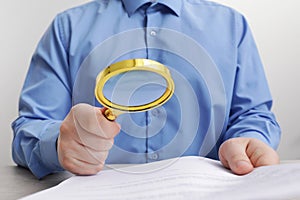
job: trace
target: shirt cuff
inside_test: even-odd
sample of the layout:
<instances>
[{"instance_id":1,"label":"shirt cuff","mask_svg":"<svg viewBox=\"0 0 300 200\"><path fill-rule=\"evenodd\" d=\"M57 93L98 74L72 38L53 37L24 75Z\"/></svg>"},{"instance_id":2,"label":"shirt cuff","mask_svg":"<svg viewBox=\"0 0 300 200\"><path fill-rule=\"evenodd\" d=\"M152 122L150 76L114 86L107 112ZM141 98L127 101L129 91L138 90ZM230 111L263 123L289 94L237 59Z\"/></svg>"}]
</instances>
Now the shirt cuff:
<instances>
[{"instance_id":1,"label":"shirt cuff","mask_svg":"<svg viewBox=\"0 0 300 200\"><path fill-rule=\"evenodd\" d=\"M273 147L271 141L267 138L258 132L252 131L248 131L250 132L239 133L241 134L235 135L231 138L236 138L240 137L247 138L254 138L259 140L263 142L269 146L273 148L277 148L275 147Z\"/></svg>"},{"instance_id":2,"label":"shirt cuff","mask_svg":"<svg viewBox=\"0 0 300 200\"><path fill-rule=\"evenodd\" d=\"M40 152L42 161L45 167L46 166L47 166L42 174L42 176L44 176L50 173L64 170L61 166L58 159L57 148L57 141L61 124L61 122L55 122L53 123L48 125L48 126L45 131L43 136L41 137L40 146Z\"/></svg>"}]
</instances>

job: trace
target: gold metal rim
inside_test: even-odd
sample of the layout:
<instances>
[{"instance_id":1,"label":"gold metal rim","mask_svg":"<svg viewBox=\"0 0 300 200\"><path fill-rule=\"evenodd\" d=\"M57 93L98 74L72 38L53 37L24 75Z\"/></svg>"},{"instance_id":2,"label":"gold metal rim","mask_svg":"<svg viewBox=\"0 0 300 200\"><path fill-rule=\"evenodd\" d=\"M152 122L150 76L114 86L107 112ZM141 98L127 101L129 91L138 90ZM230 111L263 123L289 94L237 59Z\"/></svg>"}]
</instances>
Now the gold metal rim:
<instances>
[{"instance_id":1,"label":"gold metal rim","mask_svg":"<svg viewBox=\"0 0 300 200\"><path fill-rule=\"evenodd\" d=\"M174 92L174 82L169 71L167 67L156 61L148 59L130 59L128 60L124 60L113 64L109 66L99 73L96 80L95 93L96 99L104 106L113 109L129 112L134 112L145 111L163 104L170 99ZM131 71L133 70L138 71L138 70L143 71L148 71L156 73L162 76L166 80L167 86L166 91L162 95L162 96L152 102L148 103L144 105L132 106L127 106L116 104L107 99L104 95L102 91L105 84L110 78L119 74Z\"/></svg>"}]
</instances>

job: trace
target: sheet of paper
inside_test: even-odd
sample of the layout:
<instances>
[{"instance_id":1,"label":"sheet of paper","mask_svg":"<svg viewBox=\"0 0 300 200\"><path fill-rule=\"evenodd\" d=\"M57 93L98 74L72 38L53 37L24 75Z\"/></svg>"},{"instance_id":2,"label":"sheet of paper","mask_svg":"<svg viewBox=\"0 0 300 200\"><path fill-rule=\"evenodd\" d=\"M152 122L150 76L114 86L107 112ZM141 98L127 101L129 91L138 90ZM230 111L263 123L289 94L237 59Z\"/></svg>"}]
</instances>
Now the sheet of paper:
<instances>
[{"instance_id":1,"label":"sheet of paper","mask_svg":"<svg viewBox=\"0 0 300 200\"><path fill-rule=\"evenodd\" d=\"M103 199L107 200L128 199L144 199L149 200L158 199L162 200L167 199L177 200L196 199L236 199L240 200L245 199L300 199L300 163L283 164L271 166L266 166L257 168L248 175L241 176L235 175L231 172L223 167L220 162L205 158L191 156L193 157L184 157L144 164L118 168L111 166L111 169L105 170L93 176L75 176L68 179L55 187L39 192L22 199L23 200L73 199L71 200L81 199L98 200Z\"/></svg>"}]
</instances>

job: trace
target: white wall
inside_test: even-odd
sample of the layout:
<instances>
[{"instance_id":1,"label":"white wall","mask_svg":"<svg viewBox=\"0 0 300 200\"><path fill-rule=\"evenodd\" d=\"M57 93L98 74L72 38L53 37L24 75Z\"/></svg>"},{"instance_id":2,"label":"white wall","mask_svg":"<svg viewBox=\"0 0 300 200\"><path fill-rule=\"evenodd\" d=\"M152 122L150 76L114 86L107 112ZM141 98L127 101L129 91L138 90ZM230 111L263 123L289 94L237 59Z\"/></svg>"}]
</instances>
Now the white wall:
<instances>
[{"instance_id":1,"label":"white wall","mask_svg":"<svg viewBox=\"0 0 300 200\"><path fill-rule=\"evenodd\" d=\"M12 163L11 158L11 151L10 146L13 134L10 127L11 122L16 118L17 114L18 97L27 71L31 56L41 36L57 13L71 7L89 1L87 0L26 0L24 1L2 1L0 8L0 60L1 64L0 81L0 93L1 91L0 105L0 163Z\"/></svg>"},{"instance_id":2,"label":"white wall","mask_svg":"<svg viewBox=\"0 0 300 200\"><path fill-rule=\"evenodd\" d=\"M282 128L282 139L278 150L282 159L300 159L300 131L299 127L300 113L300 29L300 0L294 0L215 0L218 2L232 7L244 14L250 24L260 52L270 86L274 101L273 109Z\"/></svg>"},{"instance_id":3,"label":"white wall","mask_svg":"<svg viewBox=\"0 0 300 200\"><path fill-rule=\"evenodd\" d=\"M299 15L300 4L300 0L215 0L230 6L240 11L245 15L249 22L257 42L262 58L275 102L274 107L275 112L283 130L283 135L279 150L282 159L300 159L300 131L298 128L298 122L300 110L300 91L297 87L300 83L300 37L300 13ZM0 84L1 97L0 102L0 162L11 163L10 152L10 146L12 138L12 133L10 125L17 115L17 110L18 96L21 89L31 56L39 39L55 15L59 12L70 7L86 2L87 0L28 0L24 1L8 1L2 2L0 9L0 23L1 27L0 36L0 59L1 63Z\"/></svg>"}]
</instances>

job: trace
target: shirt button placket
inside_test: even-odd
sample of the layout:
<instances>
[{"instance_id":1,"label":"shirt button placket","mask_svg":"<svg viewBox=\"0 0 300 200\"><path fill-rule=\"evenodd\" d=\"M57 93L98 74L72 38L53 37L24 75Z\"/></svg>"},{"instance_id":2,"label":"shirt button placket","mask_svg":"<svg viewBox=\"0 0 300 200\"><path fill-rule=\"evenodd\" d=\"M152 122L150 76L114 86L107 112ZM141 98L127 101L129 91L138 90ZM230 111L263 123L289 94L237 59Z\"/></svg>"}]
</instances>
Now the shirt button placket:
<instances>
[{"instance_id":1,"label":"shirt button placket","mask_svg":"<svg viewBox=\"0 0 300 200\"><path fill-rule=\"evenodd\" d=\"M157 38L159 34L159 29L158 27L160 22L159 19L160 19L159 12L155 11L153 11L154 8L149 7L147 11L146 12L147 22L146 27L147 25L146 31L147 29L146 38L146 43L147 47L152 45L154 42L154 44L157 43ZM151 55L148 54L148 58L156 60L154 59L156 58L151 58Z\"/></svg>"},{"instance_id":2,"label":"shirt button placket","mask_svg":"<svg viewBox=\"0 0 300 200\"><path fill-rule=\"evenodd\" d=\"M154 44L156 44L159 36L159 28L158 28L160 21L159 13L151 11L152 8L148 8L150 9L146 12L147 19L146 38L147 42L146 43L146 47L150 46L150 47ZM152 152L147 154L147 159L150 161L155 161L159 159L159 154L152 151L157 148L155 147L156 143L154 144L148 137L147 139L147 148L148 152ZM156 54L153 54L151 50L146 52L149 59L151 59L156 60L157 56ZM158 120L160 113L157 109L153 109L157 111L154 111L155 114L151 113L151 110L150 112L153 117L155 117L150 120ZM156 3L156 0L151 0L152 3Z\"/></svg>"}]
</instances>

